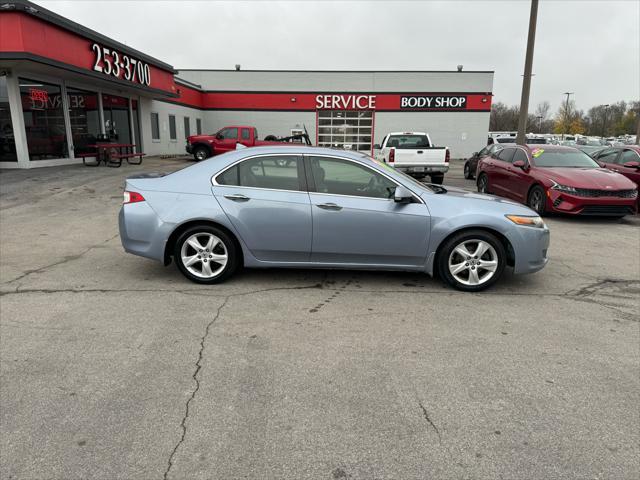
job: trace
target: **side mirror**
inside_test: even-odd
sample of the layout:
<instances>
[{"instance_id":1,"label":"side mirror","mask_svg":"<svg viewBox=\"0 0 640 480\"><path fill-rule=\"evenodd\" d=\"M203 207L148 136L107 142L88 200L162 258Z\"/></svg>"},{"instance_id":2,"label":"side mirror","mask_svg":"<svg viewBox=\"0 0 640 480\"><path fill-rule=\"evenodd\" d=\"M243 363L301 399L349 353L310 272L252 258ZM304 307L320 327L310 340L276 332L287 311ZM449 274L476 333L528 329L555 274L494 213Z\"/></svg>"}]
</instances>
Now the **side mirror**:
<instances>
[{"instance_id":1,"label":"side mirror","mask_svg":"<svg viewBox=\"0 0 640 480\"><path fill-rule=\"evenodd\" d=\"M471 157L475 157L478 156L478 152L473 152L471 156Z\"/></svg>"},{"instance_id":2,"label":"side mirror","mask_svg":"<svg viewBox=\"0 0 640 480\"><path fill-rule=\"evenodd\" d=\"M215 136L216 139L220 140L224 139L223 138L222 134L218 133Z\"/></svg>"},{"instance_id":3,"label":"side mirror","mask_svg":"<svg viewBox=\"0 0 640 480\"><path fill-rule=\"evenodd\" d=\"M403 186L396 186L394 194L394 200L396 203L400 203L404 204L412 202L413 196L411 192Z\"/></svg>"},{"instance_id":4,"label":"side mirror","mask_svg":"<svg viewBox=\"0 0 640 480\"><path fill-rule=\"evenodd\" d=\"M373 149L378 150L382 149L381 148L381 145L379 144L374 144Z\"/></svg>"},{"instance_id":5,"label":"side mirror","mask_svg":"<svg viewBox=\"0 0 640 480\"><path fill-rule=\"evenodd\" d=\"M631 168L640 169L640 162L636 161L631 161L623 164L623 166L627 168Z\"/></svg>"},{"instance_id":6,"label":"side mirror","mask_svg":"<svg viewBox=\"0 0 640 480\"><path fill-rule=\"evenodd\" d=\"M526 169L526 163L522 160L518 160L513 163L514 168L515 167L520 168L524 170Z\"/></svg>"}]
</instances>

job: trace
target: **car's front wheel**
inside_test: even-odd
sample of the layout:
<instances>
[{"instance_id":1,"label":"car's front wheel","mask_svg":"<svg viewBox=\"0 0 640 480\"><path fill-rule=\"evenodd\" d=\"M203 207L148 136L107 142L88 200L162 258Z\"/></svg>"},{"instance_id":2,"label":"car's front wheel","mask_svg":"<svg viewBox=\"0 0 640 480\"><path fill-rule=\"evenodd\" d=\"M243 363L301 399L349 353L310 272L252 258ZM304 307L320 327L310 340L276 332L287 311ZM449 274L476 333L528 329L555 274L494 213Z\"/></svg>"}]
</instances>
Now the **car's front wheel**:
<instances>
[{"instance_id":1,"label":"car's front wheel","mask_svg":"<svg viewBox=\"0 0 640 480\"><path fill-rule=\"evenodd\" d=\"M478 192L487 194L490 193L489 190L489 184L488 177L485 173L481 173L478 178L477 181L477 188Z\"/></svg>"},{"instance_id":2,"label":"car's front wheel","mask_svg":"<svg viewBox=\"0 0 640 480\"><path fill-rule=\"evenodd\" d=\"M506 251L501 242L491 233L481 230L470 230L456 235L447 240L441 249L437 259L440 276L451 286L461 291L475 292L483 290L491 286L499 279L503 272L506 264Z\"/></svg>"},{"instance_id":3,"label":"car's front wheel","mask_svg":"<svg viewBox=\"0 0 640 480\"><path fill-rule=\"evenodd\" d=\"M535 186L530 190L527 203L529 207L537 212L541 216L545 215L546 211L545 205L546 201L545 194L544 190L539 186Z\"/></svg>"},{"instance_id":4,"label":"car's front wheel","mask_svg":"<svg viewBox=\"0 0 640 480\"><path fill-rule=\"evenodd\" d=\"M224 281L234 273L238 265L238 256L237 247L227 233L215 227L207 225L202 225L189 228L179 236L176 242L174 252L174 258L179 269L188 279L197 283L212 284Z\"/></svg>"},{"instance_id":5,"label":"car's front wheel","mask_svg":"<svg viewBox=\"0 0 640 480\"><path fill-rule=\"evenodd\" d=\"M210 157L210 152L207 148L202 146L199 146L194 149L193 153L195 161L201 161L206 159Z\"/></svg>"}]
</instances>

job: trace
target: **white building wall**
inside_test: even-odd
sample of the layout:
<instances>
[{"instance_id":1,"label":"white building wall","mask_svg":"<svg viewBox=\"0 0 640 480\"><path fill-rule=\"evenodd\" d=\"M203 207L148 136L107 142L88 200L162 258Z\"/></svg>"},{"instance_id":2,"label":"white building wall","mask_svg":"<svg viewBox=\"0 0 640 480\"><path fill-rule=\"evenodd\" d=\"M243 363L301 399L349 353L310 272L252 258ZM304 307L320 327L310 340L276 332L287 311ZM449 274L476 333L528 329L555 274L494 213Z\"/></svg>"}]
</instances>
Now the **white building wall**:
<instances>
[{"instance_id":1,"label":"white building wall","mask_svg":"<svg viewBox=\"0 0 640 480\"><path fill-rule=\"evenodd\" d=\"M143 141L142 149L148 155L186 155L185 147L186 143L186 137L184 129L184 117L190 117L190 135L196 134L196 119L202 119L202 132L207 133L208 131L205 126L205 112L198 109L190 108L147 98L140 98L140 119L141 133ZM151 125L151 112L158 113L159 117L160 139L156 140L152 139ZM176 140L171 140L169 128L169 115L175 115L176 119Z\"/></svg>"}]
</instances>

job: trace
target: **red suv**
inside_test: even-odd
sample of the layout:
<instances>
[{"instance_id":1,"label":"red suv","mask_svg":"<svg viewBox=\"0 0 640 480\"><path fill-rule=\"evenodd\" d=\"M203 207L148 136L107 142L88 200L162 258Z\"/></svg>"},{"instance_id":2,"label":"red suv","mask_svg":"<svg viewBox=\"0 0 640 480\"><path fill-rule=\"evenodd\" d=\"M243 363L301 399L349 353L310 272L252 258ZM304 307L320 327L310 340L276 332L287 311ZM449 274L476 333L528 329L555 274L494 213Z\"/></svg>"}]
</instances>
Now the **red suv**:
<instances>
[{"instance_id":1,"label":"red suv","mask_svg":"<svg viewBox=\"0 0 640 480\"><path fill-rule=\"evenodd\" d=\"M490 193L515 200L526 204L541 215L550 212L573 214L612 216L619 217L635 213L638 192L636 185L632 181L617 173L600 167L598 163L586 154L575 148L549 145L509 146L479 161L477 185L479 192Z\"/></svg>"}]
</instances>

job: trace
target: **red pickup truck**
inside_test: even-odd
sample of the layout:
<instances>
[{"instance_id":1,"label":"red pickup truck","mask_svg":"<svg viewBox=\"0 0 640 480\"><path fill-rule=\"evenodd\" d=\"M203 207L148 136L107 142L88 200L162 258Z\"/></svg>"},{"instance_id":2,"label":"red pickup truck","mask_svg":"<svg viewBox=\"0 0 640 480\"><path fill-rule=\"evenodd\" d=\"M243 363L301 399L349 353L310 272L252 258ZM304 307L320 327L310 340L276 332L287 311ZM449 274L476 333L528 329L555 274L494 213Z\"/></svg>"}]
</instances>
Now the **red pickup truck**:
<instances>
[{"instance_id":1,"label":"red pickup truck","mask_svg":"<svg viewBox=\"0 0 640 480\"><path fill-rule=\"evenodd\" d=\"M246 147L261 146L279 144L286 142L293 144L305 143L311 145L310 140L305 127L305 133L288 137L277 137L273 135L269 135L263 140L259 140L256 127L242 125L238 126L233 125L222 128L217 133L209 135L195 135L187 137L186 151L194 156L195 160L198 161L236 149L236 144L241 144Z\"/></svg>"}]
</instances>

